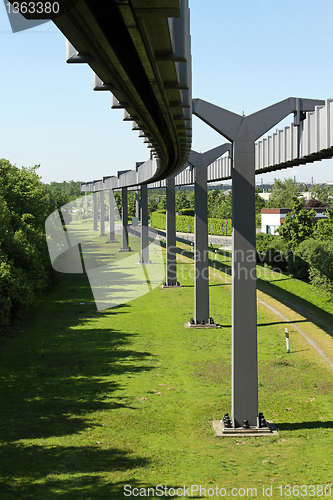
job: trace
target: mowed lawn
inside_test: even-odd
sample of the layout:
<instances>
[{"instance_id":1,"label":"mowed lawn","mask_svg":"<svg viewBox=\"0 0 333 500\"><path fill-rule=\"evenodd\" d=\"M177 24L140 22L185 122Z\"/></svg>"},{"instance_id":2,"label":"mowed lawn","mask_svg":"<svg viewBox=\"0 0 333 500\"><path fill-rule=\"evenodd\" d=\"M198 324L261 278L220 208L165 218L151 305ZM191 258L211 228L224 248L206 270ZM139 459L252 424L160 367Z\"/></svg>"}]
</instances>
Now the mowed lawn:
<instances>
[{"instance_id":1,"label":"mowed lawn","mask_svg":"<svg viewBox=\"0 0 333 500\"><path fill-rule=\"evenodd\" d=\"M291 329L291 354L286 354L283 320L260 306L258 310L259 408L268 420L273 420L279 432L278 437L244 438L215 438L211 423L213 419L221 419L226 411L231 412L231 286L223 281L224 273L214 269L210 281L211 316L222 325L221 329L185 329L184 325L194 313L193 263L182 257L178 267L183 287L175 290L156 288L148 294L117 308L97 312L86 275L62 275L58 286L44 294L36 309L15 328L0 339L0 500L41 499L124 499L124 486L145 488L161 485L174 488L199 484L204 488L225 488L228 496L233 488L257 488L259 498L263 489L272 486L273 498L281 498L279 485L332 485L333 437L333 373L302 337ZM100 252L106 238L98 239ZM319 487L314 498L322 496Z\"/></svg>"}]
</instances>

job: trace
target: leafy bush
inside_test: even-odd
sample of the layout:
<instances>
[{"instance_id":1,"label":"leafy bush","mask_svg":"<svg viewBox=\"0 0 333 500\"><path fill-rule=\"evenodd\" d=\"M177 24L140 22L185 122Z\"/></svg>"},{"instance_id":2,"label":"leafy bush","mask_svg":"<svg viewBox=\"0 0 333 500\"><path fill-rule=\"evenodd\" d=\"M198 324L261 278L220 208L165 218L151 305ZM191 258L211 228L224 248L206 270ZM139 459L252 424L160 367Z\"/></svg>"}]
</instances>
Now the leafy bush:
<instances>
[{"instance_id":1,"label":"leafy bush","mask_svg":"<svg viewBox=\"0 0 333 500\"><path fill-rule=\"evenodd\" d=\"M325 213L326 216L327 214L327 219L323 219L318 221L315 227L314 236L316 238L323 240L333 240L333 210L331 209L327 209Z\"/></svg>"},{"instance_id":2,"label":"leafy bush","mask_svg":"<svg viewBox=\"0 0 333 500\"><path fill-rule=\"evenodd\" d=\"M232 235L232 221L229 219L227 219L227 225L224 223L226 219L220 218L208 218L208 229L209 235L211 232L211 225L213 226L213 230L212 234L221 236L222 232L222 226L224 227L223 232L224 236L226 236L226 226L227 226L227 233L228 237Z\"/></svg>"},{"instance_id":3,"label":"leafy bush","mask_svg":"<svg viewBox=\"0 0 333 500\"><path fill-rule=\"evenodd\" d=\"M180 216L181 215L188 216L192 216L193 218L194 214L194 210L192 209L183 209L178 212Z\"/></svg>"},{"instance_id":4,"label":"leafy bush","mask_svg":"<svg viewBox=\"0 0 333 500\"><path fill-rule=\"evenodd\" d=\"M313 219L317 213L313 210L302 209L302 200L293 197L291 208L291 211L286 214L283 224L277 230L279 234L288 244L292 248L297 248L300 243L313 235L314 231Z\"/></svg>"},{"instance_id":5,"label":"leafy bush","mask_svg":"<svg viewBox=\"0 0 333 500\"><path fill-rule=\"evenodd\" d=\"M332 298L333 294L333 241L316 241L315 243L314 250L309 258L309 278L312 285L327 294Z\"/></svg>"},{"instance_id":6,"label":"leafy bush","mask_svg":"<svg viewBox=\"0 0 333 500\"><path fill-rule=\"evenodd\" d=\"M319 251L319 242L312 238L310 238L300 243L300 244L293 253L289 255L288 264L288 270L295 278L305 280L309 279L309 271L311 263L313 263Z\"/></svg>"},{"instance_id":7,"label":"leafy bush","mask_svg":"<svg viewBox=\"0 0 333 500\"><path fill-rule=\"evenodd\" d=\"M0 164L0 304L0 327L7 326L14 316L22 316L35 302L38 294L52 282L55 275L50 262L45 236L44 223L46 217L56 201L50 197L50 193L46 194L45 190L36 172L36 167L29 169L20 169L12 165L6 160L1 159Z\"/></svg>"},{"instance_id":8,"label":"leafy bush","mask_svg":"<svg viewBox=\"0 0 333 500\"><path fill-rule=\"evenodd\" d=\"M273 268L277 268L282 271L287 271L288 258L290 250L286 242L280 237L272 235L267 235L263 233L259 233L257 236L257 262L264 263L269 266Z\"/></svg>"},{"instance_id":9,"label":"leafy bush","mask_svg":"<svg viewBox=\"0 0 333 500\"><path fill-rule=\"evenodd\" d=\"M262 254L266 252L275 236L271 234L261 233L257 233L256 238L256 248L258 253Z\"/></svg>"}]
</instances>

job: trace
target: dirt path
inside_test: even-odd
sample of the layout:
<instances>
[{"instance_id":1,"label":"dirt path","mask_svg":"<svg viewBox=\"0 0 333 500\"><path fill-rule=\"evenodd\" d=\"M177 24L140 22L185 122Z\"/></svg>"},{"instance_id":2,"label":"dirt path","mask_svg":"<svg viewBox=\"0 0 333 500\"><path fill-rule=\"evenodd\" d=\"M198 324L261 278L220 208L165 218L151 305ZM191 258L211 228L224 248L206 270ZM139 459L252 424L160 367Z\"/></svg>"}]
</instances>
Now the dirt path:
<instances>
[{"instance_id":1,"label":"dirt path","mask_svg":"<svg viewBox=\"0 0 333 500\"><path fill-rule=\"evenodd\" d=\"M278 290L272 290L272 287L262 282L256 287L260 290L266 295L270 296L282 303L296 312L302 315L304 315L315 323L319 326L323 326L326 329L333 335L333 329L331 325L326 322L321 318L320 318L313 313L297 304L295 304L284 297L282 295Z\"/></svg>"},{"instance_id":2,"label":"dirt path","mask_svg":"<svg viewBox=\"0 0 333 500\"><path fill-rule=\"evenodd\" d=\"M325 351L313 338L296 324L295 321L306 320L311 317L314 322L307 321L316 331L316 335L320 340L321 344L329 342L331 340L333 345L333 340L331 336L325 332L321 330L314 324L316 322L316 317L307 311L298 306L292 307L294 306L291 302L284 299L281 305L279 295L277 294L266 293L262 290L266 287L261 287L260 293L265 299L257 297L257 301L262 305L284 321L286 325L296 330L304 339L318 354L327 364L333 372L333 346L328 345L331 357ZM210 267L209 271L211 275L231 285L231 280L229 275L227 275L222 271L216 267ZM292 320L280 311L282 309L290 310L291 316L297 315L297 320ZM193 262L190 255L186 256L178 254L178 258L184 261ZM327 329L333 333L331 326L327 325L319 318L316 325L324 325ZM274 307L266 302L266 300L274 301ZM307 317L299 316L301 312L305 313Z\"/></svg>"},{"instance_id":3,"label":"dirt path","mask_svg":"<svg viewBox=\"0 0 333 500\"><path fill-rule=\"evenodd\" d=\"M308 344L315 349L322 358L328 364L333 372L333 362L331 359L319 345L306 333L293 322L278 310L259 298L256 300L263 305L276 315L283 319L287 324L291 326L297 331L298 331Z\"/></svg>"}]
</instances>

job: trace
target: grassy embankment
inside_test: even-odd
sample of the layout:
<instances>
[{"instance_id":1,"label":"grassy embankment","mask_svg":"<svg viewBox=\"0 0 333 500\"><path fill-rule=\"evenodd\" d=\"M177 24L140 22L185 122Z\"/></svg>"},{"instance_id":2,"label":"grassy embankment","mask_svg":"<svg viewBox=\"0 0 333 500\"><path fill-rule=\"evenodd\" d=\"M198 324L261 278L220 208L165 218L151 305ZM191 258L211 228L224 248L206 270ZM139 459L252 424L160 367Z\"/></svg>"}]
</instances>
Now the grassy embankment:
<instances>
[{"instance_id":1,"label":"grassy embankment","mask_svg":"<svg viewBox=\"0 0 333 500\"><path fill-rule=\"evenodd\" d=\"M193 484L208 488L225 487L228 495L233 487L258 488L258 496L262 496L262 486L273 485L273 498L281 498L277 486L289 484L307 485L332 484L333 376L319 357L296 332L292 334L292 353L285 353L284 325L272 313L259 306L258 313L259 371L259 408L279 429L278 437L256 438L215 438L210 420L222 418L224 412L231 410L230 369L231 345L230 286L223 281L225 274L215 268L210 277L211 316L223 326L218 330L190 330L183 327L193 313L193 281L189 275L194 266L183 257L179 262L179 274L184 287L177 290L157 288L150 293L117 308L97 313L86 275L64 275L57 287L42 298L36 311L20 326L1 339L0 370L1 375L0 466L1 479L0 496L2 500L31 498L35 500L123 498L123 485L154 486L160 484L174 487ZM95 237L97 243L92 253L115 252L117 245L105 245L106 238ZM85 223L80 225L86 231L89 226Z\"/></svg>"}]
</instances>

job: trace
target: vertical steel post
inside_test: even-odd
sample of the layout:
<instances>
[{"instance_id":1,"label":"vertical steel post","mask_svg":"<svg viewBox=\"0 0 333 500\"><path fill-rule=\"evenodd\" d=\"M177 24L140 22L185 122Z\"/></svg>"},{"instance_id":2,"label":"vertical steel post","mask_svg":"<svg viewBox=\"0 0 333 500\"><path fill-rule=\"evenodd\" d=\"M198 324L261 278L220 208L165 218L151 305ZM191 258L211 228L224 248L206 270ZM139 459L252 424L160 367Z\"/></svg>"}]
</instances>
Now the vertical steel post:
<instances>
[{"instance_id":1,"label":"vertical steel post","mask_svg":"<svg viewBox=\"0 0 333 500\"><path fill-rule=\"evenodd\" d=\"M149 248L148 227L148 189L146 184L142 184L141 187L141 263L149 263Z\"/></svg>"},{"instance_id":2,"label":"vertical steel post","mask_svg":"<svg viewBox=\"0 0 333 500\"><path fill-rule=\"evenodd\" d=\"M115 214L114 216L115 201L113 191L111 188L109 191L109 241L112 242L116 242L115 235Z\"/></svg>"},{"instance_id":3,"label":"vertical steel post","mask_svg":"<svg viewBox=\"0 0 333 500\"><path fill-rule=\"evenodd\" d=\"M175 177L173 176L166 179L166 282L167 286L177 286L177 275L176 252L176 233L175 210Z\"/></svg>"},{"instance_id":4,"label":"vertical steel post","mask_svg":"<svg viewBox=\"0 0 333 500\"><path fill-rule=\"evenodd\" d=\"M195 241L194 245L195 263L195 315L194 319L197 324L204 322L205 324L209 323L209 278L208 255L208 228L207 205L207 166L203 161L199 161L195 168L194 177L195 209Z\"/></svg>"},{"instance_id":5,"label":"vertical steel post","mask_svg":"<svg viewBox=\"0 0 333 500\"><path fill-rule=\"evenodd\" d=\"M139 193L138 189L135 193L136 209L136 217L139 221L140 217L140 202Z\"/></svg>"},{"instance_id":6,"label":"vertical steel post","mask_svg":"<svg viewBox=\"0 0 333 500\"><path fill-rule=\"evenodd\" d=\"M105 215L104 196L104 191L100 191L100 236L105 236Z\"/></svg>"},{"instance_id":7,"label":"vertical steel post","mask_svg":"<svg viewBox=\"0 0 333 500\"><path fill-rule=\"evenodd\" d=\"M232 173L232 194L233 216L232 247L232 415L234 427L242 426L246 419L252 427L257 425L258 405L257 352L257 317L256 294L256 251L255 228L255 198L254 141L235 141L233 146L234 162Z\"/></svg>"},{"instance_id":8,"label":"vertical steel post","mask_svg":"<svg viewBox=\"0 0 333 500\"><path fill-rule=\"evenodd\" d=\"M119 251L128 251L130 250L129 246L128 233L128 204L127 187L122 187L122 247Z\"/></svg>"},{"instance_id":9,"label":"vertical steel post","mask_svg":"<svg viewBox=\"0 0 333 500\"><path fill-rule=\"evenodd\" d=\"M97 196L97 192L93 192L93 230L96 231L98 230L98 211Z\"/></svg>"}]
</instances>

